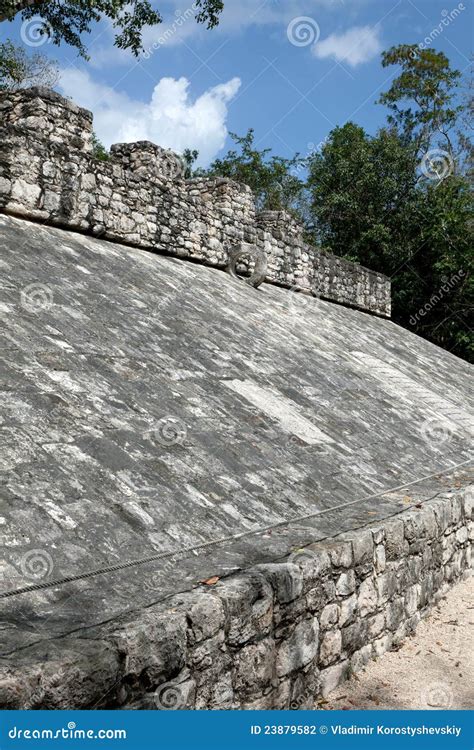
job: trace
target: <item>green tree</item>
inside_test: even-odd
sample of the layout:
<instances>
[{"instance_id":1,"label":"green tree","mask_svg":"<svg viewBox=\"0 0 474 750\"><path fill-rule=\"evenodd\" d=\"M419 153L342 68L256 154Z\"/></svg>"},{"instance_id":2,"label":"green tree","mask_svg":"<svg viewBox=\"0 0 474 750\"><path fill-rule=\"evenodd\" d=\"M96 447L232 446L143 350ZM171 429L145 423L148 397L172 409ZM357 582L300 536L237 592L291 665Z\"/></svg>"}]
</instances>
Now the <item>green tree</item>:
<instances>
[{"instance_id":1,"label":"green tree","mask_svg":"<svg viewBox=\"0 0 474 750\"><path fill-rule=\"evenodd\" d=\"M36 85L42 85L50 87L56 85L59 75L59 71L56 63L38 52L28 55L24 48L18 46L9 40L0 43L0 90L14 90Z\"/></svg>"},{"instance_id":2,"label":"green tree","mask_svg":"<svg viewBox=\"0 0 474 750\"><path fill-rule=\"evenodd\" d=\"M108 161L110 158L110 153L103 144L98 137L94 131L92 134L92 153L95 158L101 161Z\"/></svg>"},{"instance_id":3,"label":"green tree","mask_svg":"<svg viewBox=\"0 0 474 750\"><path fill-rule=\"evenodd\" d=\"M299 175L303 162L297 153L291 160L275 156L270 156L271 149L258 150L255 146L255 136L253 128L249 130L245 136L241 136L231 133L232 138L240 150L231 150L221 159L216 159L203 174L210 176L220 176L230 178L248 185L252 188L256 199L256 205L259 210L280 210L284 209L301 216L304 187L304 181Z\"/></svg>"},{"instance_id":4,"label":"green tree","mask_svg":"<svg viewBox=\"0 0 474 750\"><path fill-rule=\"evenodd\" d=\"M115 45L120 48L130 50L137 56L142 48L142 34L144 27L160 24L163 19L159 12L155 10L149 0L0 0L0 21L12 20L19 13L25 21L38 16L41 20L40 33L50 37L54 43L58 44L63 41L78 49L81 55L86 56L86 51L81 38L82 34L90 32L92 24L100 21L102 17L109 19L117 30ZM196 21L212 28L218 24L220 14L223 8L223 0L195 0L193 7L196 11Z\"/></svg>"},{"instance_id":5,"label":"green tree","mask_svg":"<svg viewBox=\"0 0 474 750\"><path fill-rule=\"evenodd\" d=\"M345 256L375 270L390 274L396 269L405 253L405 238L402 231L404 225L400 223L400 212L408 213L414 194L417 178L414 170L413 151L400 139L395 128L382 129L376 138L370 138L360 126L350 122L333 130L320 153L314 154L309 160L308 188L310 195L310 211L316 231L316 241L331 248L336 254Z\"/></svg>"},{"instance_id":6,"label":"green tree","mask_svg":"<svg viewBox=\"0 0 474 750\"><path fill-rule=\"evenodd\" d=\"M382 53L382 67L397 65L401 67L401 74L394 79L388 91L381 95L379 102L386 105L390 111L388 122L396 126L401 134L408 140L415 143L419 151L427 151L433 144L433 139L439 139L454 159L454 149L450 133L462 109L461 105L454 104L457 88L461 74L456 70L452 70L448 59L443 53L430 49L419 49L417 45L408 45L402 44Z\"/></svg>"},{"instance_id":7,"label":"green tree","mask_svg":"<svg viewBox=\"0 0 474 750\"><path fill-rule=\"evenodd\" d=\"M403 46L383 54L384 64L402 64L402 72L381 100L390 106L389 124L372 138L353 122L333 130L321 153L310 159L308 185L311 198L311 210L319 241L335 253L357 261L392 277L393 317L395 321L459 355L469 359L473 358L472 341L469 325L472 318L473 287L472 276L472 193L465 177L451 167L456 158L456 144L451 132L465 109L452 106L453 90L457 85L458 74L450 69L445 57L433 51L419 52L415 58L410 53L411 47ZM437 166L424 164L423 152L440 133L448 153L448 161Z\"/></svg>"}]
</instances>

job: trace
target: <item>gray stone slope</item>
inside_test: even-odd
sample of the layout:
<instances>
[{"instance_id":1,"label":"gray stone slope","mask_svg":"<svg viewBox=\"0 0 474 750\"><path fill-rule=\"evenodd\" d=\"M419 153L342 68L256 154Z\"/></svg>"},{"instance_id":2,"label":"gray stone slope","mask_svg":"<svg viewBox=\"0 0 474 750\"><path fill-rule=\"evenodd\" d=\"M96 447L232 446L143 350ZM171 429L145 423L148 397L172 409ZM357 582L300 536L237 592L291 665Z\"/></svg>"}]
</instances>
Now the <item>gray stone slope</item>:
<instances>
[{"instance_id":1,"label":"gray stone slope","mask_svg":"<svg viewBox=\"0 0 474 750\"><path fill-rule=\"evenodd\" d=\"M450 487L466 483L472 425L468 364L386 320L265 284L257 291L218 270L3 216L0 220L2 391L0 413L1 471L0 536L4 559L0 561L0 595L39 583L47 588L0 599L3 655L26 645L95 625L191 588L212 575L223 577L253 564L282 558L297 547L393 515ZM169 557L85 579L83 574L167 553ZM78 579L56 586L53 582L65 578Z\"/></svg>"}]
</instances>

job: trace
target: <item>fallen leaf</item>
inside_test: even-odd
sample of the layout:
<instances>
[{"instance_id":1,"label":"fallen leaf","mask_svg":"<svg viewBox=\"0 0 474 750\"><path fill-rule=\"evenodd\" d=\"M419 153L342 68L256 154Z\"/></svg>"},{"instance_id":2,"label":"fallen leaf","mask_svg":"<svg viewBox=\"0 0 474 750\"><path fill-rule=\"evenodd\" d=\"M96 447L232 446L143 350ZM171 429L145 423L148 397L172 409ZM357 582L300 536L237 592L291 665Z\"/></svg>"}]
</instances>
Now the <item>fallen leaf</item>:
<instances>
[{"instance_id":1,"label":"fallen leaf","mask_svg":"<svg viewBox=\"0 0 474 750\"><path fill-rule=\"evenodd\" d=\"M217 576L214 576L206 580L201 581L202 584L209 585L214 585L221 579Z\"/></svg>"}]
</instances>

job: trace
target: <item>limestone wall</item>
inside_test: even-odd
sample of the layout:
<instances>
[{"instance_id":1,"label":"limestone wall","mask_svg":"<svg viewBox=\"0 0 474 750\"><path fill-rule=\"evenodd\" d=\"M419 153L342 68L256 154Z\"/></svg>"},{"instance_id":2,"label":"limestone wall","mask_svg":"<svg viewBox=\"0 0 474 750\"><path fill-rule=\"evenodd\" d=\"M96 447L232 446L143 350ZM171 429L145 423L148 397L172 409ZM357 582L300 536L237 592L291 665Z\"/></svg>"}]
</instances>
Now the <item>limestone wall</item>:
<instances>
[{"instance_id":1,"label":"limestone wall","mask_svg":"<svg viewBox=\"0 0 474 750\"><path fill-rule=\"evenodd\" d=\"M302 228L286 213L265 212L256 217L254 198L248 187L226 179L184 179L182 162L176 155L148 142L114 145L108 161L99 161L92 156L92 115L49 89L34 88L14 93L0 92L0 210L29 218L94 234L101 237L200 261L219 267L226 267L232 246L240 242L252 243L266 252L268 263L267 281L386 316L390 316L390 281L385 277L308 245L304 242Z\"/></svg>"},{"instance_id":2,"label":"limestone wall","mask_svg":"<svg viewBox=\"0 0 474 750\"><path fill-rule=\"evenodd\" d=\"M65 638L60 648L55 641L47 641L47 663L39 645L35 664L25 651L26 670L16 656L13 667L0 661L0 705L4 708L121 708L264 709L313 708L317 697L326 695L352 673L401 642L414 628L432 603L470 567L474 498L471 489L445 494L374 526L369 526L295 551L286 562L256 566L248 571L193 592L182 594L121 620Z\"/></svg>"}]
</instances>

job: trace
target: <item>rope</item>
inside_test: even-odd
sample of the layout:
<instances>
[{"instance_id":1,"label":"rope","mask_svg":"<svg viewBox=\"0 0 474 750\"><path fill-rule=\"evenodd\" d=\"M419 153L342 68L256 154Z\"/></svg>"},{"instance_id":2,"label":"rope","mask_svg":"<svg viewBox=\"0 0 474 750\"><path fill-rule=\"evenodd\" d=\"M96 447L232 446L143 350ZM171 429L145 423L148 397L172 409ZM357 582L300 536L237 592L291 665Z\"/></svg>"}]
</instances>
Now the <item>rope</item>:
<instances>
[{"instance_id":1,"label":"rope","mask_svg":"<svg viewBox=\"0 0 474 750\"><path fill-rule=\"evenodd\" d=\"M41 583L37 583L0 594L0 600L23 594L57 587L69 583L115 572L157 561L174 558L179 559L193 552L198 552L209 548L213 546L217 547L229 542L264 533L283 526L312 519L316 517L352 506L356 504L382 496L408 487L431 478L437 477L441 473L451 471L470 463L471 459L447 468L439 470L434 473L377 493L329 508L318 511L291 519L286 519L265 527L261 527L218 539L208 541L192 546L183 547L173 551L166 551L135 560L108 566L79 574Z\"/></svg>"}]
</instances>

